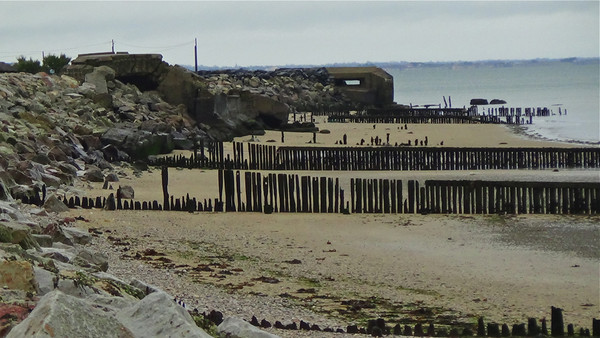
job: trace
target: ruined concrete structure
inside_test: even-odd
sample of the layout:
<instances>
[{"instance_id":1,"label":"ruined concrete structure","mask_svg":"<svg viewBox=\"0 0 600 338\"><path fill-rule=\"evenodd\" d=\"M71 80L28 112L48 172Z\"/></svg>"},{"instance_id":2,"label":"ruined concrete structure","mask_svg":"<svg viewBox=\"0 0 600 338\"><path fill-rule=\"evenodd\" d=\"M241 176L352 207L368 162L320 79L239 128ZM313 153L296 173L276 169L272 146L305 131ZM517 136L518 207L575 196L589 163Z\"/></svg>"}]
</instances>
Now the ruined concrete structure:
<instances>
[{"instance_id":1,"label":"ruined concrete structure","mask_svg":"<svg viewBox=\"0 0 600 338\"><path fill-rule=\"evenodd\" d=\"M368 106L383 107L394 103L394 96L393 77L382 69L377 67L329 67L326 68L334 82L337 89L341 91L347 96L355 102Z\"/></svg>"},{"instance_id":2,"label":"ruined concrete structure","mask_svg":"<svg viewBox=\"0 0 600 338\"><path fill-rule=\"evenodd\" d=\"M86 74L92 72L94 67L107 66L115 70L116 77L120 82L135 84L141 91L154 90L159 86L161 76L163 76L169 65L162 61L162 55L158 54L98 53L82 54L75 59L71 61L71 65L67 69L66 74L80 81L84 81Z\"/></svg>"},{"instance_id":3,"label":"ruined concrete structure","mask_svg":"<svg viewBox=\"0 0 600 338\"><path fill-rule=\"evenodd\" d=\"M164 100L174 105L184 104L190 117L205 126L209 134L216 139L223 140L236 136L248 134L252 130L266 128L278 128L287 123L288 114L310 107L329 111L338 109L349 110L373 107L384 107L393 103L393 77L378 67L332 67L322 71L298 69L304 76L300 80L273 72L263 72L245 80L240 84L233 84L234 78L223 75L210 80L179 66L172 66L163 61L160 54L98 53L79 55L66 70L66 74L83 82L87 74L93 72L96 67L107 66L115 70L115 79L125 83L134 84L142 91L157 90ZM319 80L311 79L309 75L316 72L324 76ZM215 91L215 85L226 89ZM293 69L283 73L294 73Z\"/></svg>"}]
</instances>

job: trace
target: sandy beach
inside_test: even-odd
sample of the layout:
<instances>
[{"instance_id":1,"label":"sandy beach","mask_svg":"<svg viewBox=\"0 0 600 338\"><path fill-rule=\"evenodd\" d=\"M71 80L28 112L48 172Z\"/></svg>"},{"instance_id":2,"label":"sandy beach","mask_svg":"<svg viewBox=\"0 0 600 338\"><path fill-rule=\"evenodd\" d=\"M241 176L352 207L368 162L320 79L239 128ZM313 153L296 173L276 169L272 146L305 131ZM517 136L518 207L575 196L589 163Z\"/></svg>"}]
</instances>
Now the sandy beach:
<instances>
[{"instance_id":1,"label":"sandy beach","mask_svg":"<svg viewBox=\"0 0 600 338\"><path fill-rule=\"evenodd\" d=\"M463 327L475 324L478 317L509 325L526 322L529 317L550 319L550 306L564 308L565 323L591 328L592 320L600 315L600 218L596 216L524 215L451 215L315 214L209 213L78 210L69 211L70 216L83 217L74 226L96 229L95 246L110 256L110 272L124 279L137 278L148 281L185 300L189 307L205 311L214 309L247 319L254 315L259 319L287 322L304 320L322 327L343 327L354 323L364 326L367 319L382 317L392 325L419 322ZM346 134L351 145L376 135L384 140L389 132L391 144L428 136L429 144L459 147L571 147L575 145L525 138L500 125L409 125L401 130L395 125L321 123L318 128L330 130L329 134L317 134L317 145L333 145ZM301 172L302 175L340 177L343 185L353 177L401 178L422 180L430 178L597 182L600 177L598 170L513 170L490 171L380 172ZM169 172L169 192L176 197L189 193L198 199L218 197L217 171L171 168ZM160 170L152 169L137 176L125 167L114 186L129 185L134 188L136 200L162 200ZM285 132L285 145L306 145L312 138L312 133ZM78 188L87 196L107 196L110 191L101 189L101 184L87 183ZM261 143L281 144L281 132L269 131L257 138ZM243 136L235 141L247 141L252 136ZM291 336L289 332L277 330L277 334Z\"/></svg>"}]
</instances>

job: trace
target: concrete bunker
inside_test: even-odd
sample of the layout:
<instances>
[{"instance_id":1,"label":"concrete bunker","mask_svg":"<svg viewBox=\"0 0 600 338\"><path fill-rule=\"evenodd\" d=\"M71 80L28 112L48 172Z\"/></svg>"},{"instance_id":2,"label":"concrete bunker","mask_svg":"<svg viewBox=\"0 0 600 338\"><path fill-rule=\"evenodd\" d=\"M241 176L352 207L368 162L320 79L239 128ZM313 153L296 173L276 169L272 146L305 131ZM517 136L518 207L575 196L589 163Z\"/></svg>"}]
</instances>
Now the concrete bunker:
<instances>
[{"instance_id":1,"label":"concrete bunker","mask_svg":"<svg viewBox=\"0 0 600 338\"><path fill-rule=\"evenodd\" d=\"M327 70L336 88L343 93L354 102L360 104L367 106L384 107L394 103L394 96L393 77L382 69L377 67L328 67Z\"/></svg>"}]
</instances>

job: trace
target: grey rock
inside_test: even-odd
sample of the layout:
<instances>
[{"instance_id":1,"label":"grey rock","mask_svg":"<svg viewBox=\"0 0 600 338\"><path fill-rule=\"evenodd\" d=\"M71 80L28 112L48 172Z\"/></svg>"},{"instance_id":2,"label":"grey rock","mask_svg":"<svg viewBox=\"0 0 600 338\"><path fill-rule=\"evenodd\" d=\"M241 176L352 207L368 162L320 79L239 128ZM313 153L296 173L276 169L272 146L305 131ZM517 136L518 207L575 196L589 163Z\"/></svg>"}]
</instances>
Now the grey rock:
<instances>
[{"instance_id":1,"label":"grey rock","mask_svg":"<svg viewBox=\"0 0 600 338\"><path fill-rule=\"evenodd\" d=\"M112 312L94 307L92 303L72 296L67 295L60 291L54 290L41 298L36 307L26 319L12 329L8 334L7 338L34 337L113 337L117 338L136 337L131 331L114 319Z\"/></svg>"},{"instance_id":2,"label":"grey rock","mask_svg":"<svg viewBox=\"0 0 600 338\"><path fill-rule=\"evenodd\" d=\"M96 252L92 252L86 249L79 249L76 254L72 261L73 264L82 267L89 269L93 271L104 271L104 272L108 270L108 258L105 254Z\"/></svg>"},{"instance_id":3,"label":"grey rock","mask_svg":"<svg viewBox=\"0 0 600 338\"><path fill-rule=\"evenodd\" d=\"M85 82L91 84L95 86L96 93L100 94L104 94L108 93L107 81L112 81L115 77L115 72L112 68L105 66L95 67L92 72L85 75Z\"/></svg>"},{"instance_id":4,"label":"grey rock","mask_svg":"<svg viewBox=\"0 0 600 338\"><path fill-rule=\"evenodd\" d=\"M45 295L50 292L53 291L58 281L58 276L55 274L49 271L34 265L33 268L34 270L35 280L37 283L38 295L41 296Z\"/></svg>"},{"instance_id":5,"label":"grey rock","mask_svg":"<svg viewBox=\"0 0 600 338\"><path fill-rule=\"evenodd\" d=\"M63 250L56 248L54 248L50 250L44 250L42 257L53 259L53 260L65 263L69 263L73 257L72 258L72 254L68 254Z\"/></svg>"},{"instance_id":6,"label":"grey rock","mask_svg":"<svg viewBox=\"0 0 600 338\"><path fill-rule=\"evenodd\" d=\"M119 180L118 175L115 173L110 173L105 177L105 181L112 182L118 182Z\"/></svg>"},{"instance_id":7,"label":"grey rock","mask_svg":"<svg viewBox=\"0 0 600 338\"><path fill-rule=\"evenodd\" d=\"M67 205L57 198L57 196L53 194L52 194L46 198L46 200L43 205L44 209L48 211L49 212L53 212L58 213L68 211L69 209Z\"/></svg>"},{"instance_id":8,"label":"grey rock","mask_svg":"<svg viewBox=\"0 0 600 338\"><path fill-rule=\"evenodd\" d=\"M33 238L30 231L29 227L23 224L12 221L5 221L0 223L0 242L5 243L17 244L21 246L24 250L31 249L41 250L41 249L37 242Z\"/></svg>"},{"instance_id":9,"label":"grey rock","mask_svg":"<svg viewBox=\"0 0 600 338\"><path fill-rule=\"evenodd\" d=\"M62 227L63 231L66 237L70 238L72 243L81 245L85 245L89 243L91 241L92 237L90 233L76 228Z\"/></svg>"},{"instance_id":10,"label":"grey rock","mask_svg":"<svg viewBox=\"0 0 600 338\"><path fill-rule=\"evenodd\" d=\"M120 186L121 198L129 199L133 199L135 194L134 191L133 187L132 187L128 185Z\"/></svg>"},{"instance_id":11,"label":"grey rock","mask_svg":"<svg viewBox=\"0 0 600 338\"><path fill-rule=\"evenodd\" d=\"M174 131L175 132L171 132L171 135L173 139L175 149L189 150L193 149L194 145L194 142L186 137L182 133Z\"/></svg>"},{"instance_id":12,"label":"grey rock","mask_svg":"<svg viewBox=\"0 0 600 338\"><path fill-rule=\"evenodd\" d=\"M32 238L41 246L39 247L52 247L52 236L43 234L32 234Z\"/></svg>"},{"instance_id":13,"label":"grey rock","mask_svg":"<svg viewBox=\"0 0 600 338\"><path fill-rule=\"evenodd\" d=\"M212 337L195 325L194 321L186 310L173 301L173 297L163 292L155 292L150 294L133 306L122 310L117 315L118 320L126 327L137 337L191 337L207 338Z\"/></svg>"},{"instance_id":14,"label":"grey rock","mask_svg":"<svg viewBox=\"0 0 600 338\"><path fill-rule=\"evenodd\" d=\"M86 299L98 306L98 305L111 310L117 312L131 306L135 305L136 300L121 297L117 297L108 295L95 294L87 295Z\"/></svg>"},{"instance_id":15,"label":"grey rock","mask_svg":"<svg viewBox=\"0 0 600 338\"><path fill-rule=\"evenodd\" d=\"M34 156L31 160L38 163L43 164L45 165L50 164L51 161L47 154L42 153L38 153L34 155Z\"/></svg>"},{"instance_id":16,"label":"grey rock","mask_svg":"<svg viewBox=\"0 0 600 338\"><path fill-rule=\"evenodd\" d=\"M262 330L241 319L233 317L228 317L216 328L219 335L223 337L234 338L275 338L280 336L278 336Z\"/></svg>"},{"instance_id":17,"label":"grey rock","mask_svg":"<svg viewBox=\"0 0 600 338\"><path fill-rule=\"evenodd\" d=\"M99 167L93 166L89 166L87 170L85 171L84 178L91 182L103 182L104 180L104 176L102 172Z\"/></svg>"},{"instance_id":18,"label":"grey rock","mask_svg":"<svg viewBox=\"0 0 600 338\"><path fill-rule=\"evenodd\" d=\"M111 128L104 133L101 138L103 143L112 145L125 151L132 157L136 159L144 159L149 155L153 155L161 153L167 153L175 149L171 135L166 133L152 133L147 131L141 130L118 128Z\"/></svg>"},{"instance_id":19,"label":"grey rock","mask_svg":"<svg viewBox=\"0 0 600 338\"><path fill-rule=\"evenodd\" d=\"M56 289L62 292L67 295L83 299L85 299L102 291L91 287L87 285L81 284L76 280L70 279L59 279Z\"/></svg>"},{"instance_id":20,"label":"grey rock","mask_svg":"<svg viewBox=\"0 0 600 338\"><path fill-rule=\"evenodd\" d=\"M156 292L164 292L159 288L153 285L149 284L137 279L133 279L130 283L130 285L137 288L143 292L147 295Z\"/></svg>"}]
</instances>

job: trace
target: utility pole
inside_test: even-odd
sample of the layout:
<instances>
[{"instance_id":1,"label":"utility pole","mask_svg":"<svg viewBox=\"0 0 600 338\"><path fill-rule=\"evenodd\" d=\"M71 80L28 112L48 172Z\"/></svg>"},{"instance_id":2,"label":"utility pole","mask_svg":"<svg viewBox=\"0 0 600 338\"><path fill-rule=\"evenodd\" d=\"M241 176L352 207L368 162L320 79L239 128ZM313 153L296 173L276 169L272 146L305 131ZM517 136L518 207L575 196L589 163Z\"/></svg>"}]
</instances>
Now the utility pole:
<instances>
[{"instance_id":1,"label":"utility pole","mask_svg":"<svg viewBox=\"0 0 600 338\"><path fill-rule=\"evenodd\" d=\"M194 54L195 56L195 71L197 74L198 70L198 66L197 51L197 38L195 38Z\"/></svg>"},{"instance_id":2,"label":"utility pole","mask_svg":"<svg viewBox=\"0 0 600 338\"><path fill-rule=\"evenodd\" d=\"M112 38L111 43L112 48L111 48L112 50L112 54L115 54L114 42L114 38L113 40Z\"/></svg>"}]
</instances>

